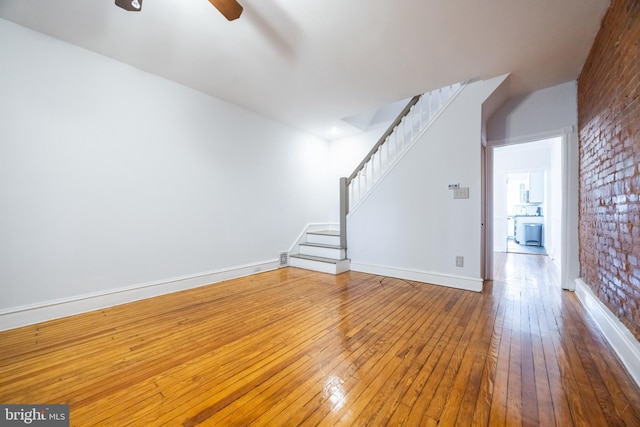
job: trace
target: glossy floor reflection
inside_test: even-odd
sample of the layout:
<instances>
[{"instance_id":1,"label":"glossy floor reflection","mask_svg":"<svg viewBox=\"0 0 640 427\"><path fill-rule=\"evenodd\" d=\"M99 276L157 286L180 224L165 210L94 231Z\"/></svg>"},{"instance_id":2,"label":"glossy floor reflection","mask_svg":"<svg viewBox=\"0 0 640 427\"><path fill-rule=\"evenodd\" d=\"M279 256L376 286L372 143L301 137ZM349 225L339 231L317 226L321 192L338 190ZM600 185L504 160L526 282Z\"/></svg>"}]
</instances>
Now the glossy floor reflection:
<instances>
[{"instance_id":1,"label":"glossy floor reflection","mask_svg":"<svg viewBox=\"0 0 640 427\"><path fill-rule=\"evenodd\" d=\"M263 426L366 425L374 426L465 425L494 426L539 425L577 426L640 425L640 393L572 293L560 290L556 271L547 256L496 254L496 282L486 284L483 294L354 272L335 276L287 268L95 312L0 333L0 402L70 403L72 425L164 426L169 425Z\"/></svg>"}]
</instances>

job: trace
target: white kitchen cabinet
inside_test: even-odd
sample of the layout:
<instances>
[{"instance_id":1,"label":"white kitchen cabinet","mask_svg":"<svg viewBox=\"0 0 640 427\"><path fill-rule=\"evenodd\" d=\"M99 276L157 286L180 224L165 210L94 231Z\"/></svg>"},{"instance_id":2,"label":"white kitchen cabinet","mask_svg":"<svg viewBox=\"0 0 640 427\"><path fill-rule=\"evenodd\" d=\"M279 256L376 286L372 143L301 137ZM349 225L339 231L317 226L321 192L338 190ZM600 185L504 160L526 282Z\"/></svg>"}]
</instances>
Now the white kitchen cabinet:
<instances>
[{"instance_id":1,"label":"white kitchen cabinet","mask_svg":"<svg viewBox=\"0 0 640 427\"><path fill-rule=\"evenodd\" d=\"M544 171L537 171L529 174L529 203L543 203L545 194L545 175Z\"/></svg>"}]
</instances>

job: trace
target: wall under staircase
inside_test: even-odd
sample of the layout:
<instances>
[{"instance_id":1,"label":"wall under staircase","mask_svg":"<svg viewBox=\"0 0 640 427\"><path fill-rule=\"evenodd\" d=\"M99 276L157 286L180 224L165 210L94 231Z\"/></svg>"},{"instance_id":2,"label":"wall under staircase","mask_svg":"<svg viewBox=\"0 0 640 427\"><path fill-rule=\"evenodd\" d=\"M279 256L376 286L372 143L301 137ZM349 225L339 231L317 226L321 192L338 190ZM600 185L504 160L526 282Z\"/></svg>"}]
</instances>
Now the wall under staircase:
<instances>
[{"instance_id":1,"label":"wall under staircase","mask_svg":"<svg viewBox=\"0 0 640 427\"><path fill-rule=\"evenodd\" d=\"M490 104L492 95L507 80L508 75L467 84L439 117L389 172L346 218L348 254L353 270L477 291L481 291L483 284L483 197L482 178L483 148L482 144L483 110L486 104ZM468 189L468 198L456 199L448 184L455 184ZM457 266L457 257L463 257L462 266Z\"/></svg>"}]
</instances>

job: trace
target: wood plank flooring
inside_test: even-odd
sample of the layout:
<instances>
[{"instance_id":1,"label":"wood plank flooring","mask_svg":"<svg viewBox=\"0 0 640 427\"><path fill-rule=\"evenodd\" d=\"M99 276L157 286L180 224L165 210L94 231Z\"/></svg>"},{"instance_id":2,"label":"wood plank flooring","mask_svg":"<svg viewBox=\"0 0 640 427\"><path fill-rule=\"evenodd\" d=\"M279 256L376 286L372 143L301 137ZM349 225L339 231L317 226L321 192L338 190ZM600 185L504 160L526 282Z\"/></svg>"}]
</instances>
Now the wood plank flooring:
<instances>
[{"instance_id":1,"label":"wood plank flooring","mask_svg":"<svg viewBox=\"0 0 640 427\"><path fill-rule=\"evenodd\" d=\"M346 426L467 426L640 426L640 390L636 387L572 292L560 291L556 271L546 256L497 254L496 281L486 283L482 294L353 272L335 276L288 268L0 333L0 403L69 403L72 426L192 426L196 425L235 426Z\"/></svg>"}]
</instances>

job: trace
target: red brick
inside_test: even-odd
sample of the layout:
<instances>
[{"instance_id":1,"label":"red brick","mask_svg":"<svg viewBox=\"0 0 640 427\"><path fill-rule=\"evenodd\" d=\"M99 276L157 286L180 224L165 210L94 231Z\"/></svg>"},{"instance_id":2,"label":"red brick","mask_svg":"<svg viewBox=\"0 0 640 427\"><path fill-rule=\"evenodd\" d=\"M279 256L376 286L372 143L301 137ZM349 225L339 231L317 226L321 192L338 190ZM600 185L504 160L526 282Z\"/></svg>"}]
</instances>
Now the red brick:
<instances>
[{"instance_id":1,"label":"red brick","mask_svg":"<svg viewBox=\"0 0 640 427\"><path fill-rule=\"evenodd\" d=\"M578 81L578 104L580 185L579 194L579 232L581 277L640 341L640 267L638 269L640 254L640 135L640 0L613 0L605 16Z\"/></svg>"}]
</instances>

